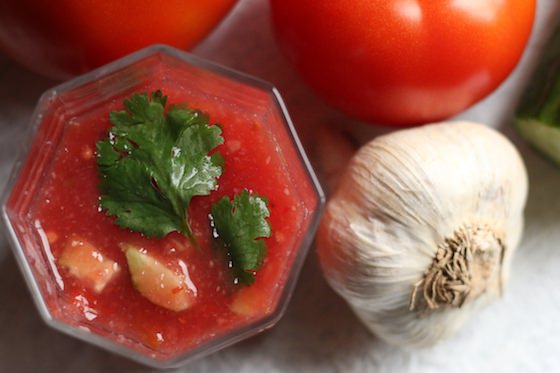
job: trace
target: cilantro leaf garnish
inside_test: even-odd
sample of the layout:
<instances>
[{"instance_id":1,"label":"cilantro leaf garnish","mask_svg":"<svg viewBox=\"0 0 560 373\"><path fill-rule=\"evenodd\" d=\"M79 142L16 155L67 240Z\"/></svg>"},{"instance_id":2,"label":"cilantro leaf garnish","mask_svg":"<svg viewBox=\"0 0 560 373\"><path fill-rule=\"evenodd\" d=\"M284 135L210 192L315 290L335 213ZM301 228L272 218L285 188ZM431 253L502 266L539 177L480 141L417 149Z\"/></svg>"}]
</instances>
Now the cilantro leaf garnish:
<instances>
[{"instance_id":1,"label":"cilantro leaf garnish","mask_svg":"<svg viewBox=\"0 0 560 373\"><path fill-rule=\"evenodd\" d=\"M150 94L134 94L131 98L124 101L125 110L110 113L109 119L112 125L107 138L97 143L97 163L101 178L100 187L101 194L100 207L107 215L116 217L116 225L154 237L162 237L173 231L177 231L194 240L188 221L188 207L192 197L208 195L212 190L217 189L217 178L221 176L223 160L219 153L208 154L223 142L219 125L209 125L209 117L198 111L189 109L185 106L170 106L165 114L167 98L159 90Z\"/></svg>"},{"instance_id":2,"label":"cilantro leaf garnish","mask_svg":"<svg viewBox=\"0 0 560 373\"><path fill-rule=\"evenodd\" d=\"M226 195L212 205L211 210L212 223L216 234L226 249L230 262L230 266L234 272L236 283L251 285L255 280L255 271L259 269L263 262L266 252L266 244L261 238L271 237L271 229L267 219L270 214L266 198L260 196L255 193L250 194L246 189L239 194L235 195L232 202Z\"/></svg>"}]
</instances>

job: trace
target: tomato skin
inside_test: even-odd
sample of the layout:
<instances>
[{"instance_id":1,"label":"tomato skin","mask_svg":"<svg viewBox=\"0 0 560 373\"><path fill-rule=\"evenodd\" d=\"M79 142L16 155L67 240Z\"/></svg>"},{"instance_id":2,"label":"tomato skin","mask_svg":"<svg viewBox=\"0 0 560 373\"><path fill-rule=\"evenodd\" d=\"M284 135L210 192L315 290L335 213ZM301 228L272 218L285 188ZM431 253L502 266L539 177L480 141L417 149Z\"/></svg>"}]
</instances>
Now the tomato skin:
<instances>
[{"instance_id":1,"label":"tomato skin","mask_svg":"<svg viewBox=\"0 0 560 373\"><path fill-rule=\"evenodd\" d=\"M535 14L535 0L308 0L271 0L273 23L280 48L308 84L330 104L351 116L370 122L404 125L419 124L443 119L464 110L490 93L507 77L519 61L530 34Z\"/></svg>"},{"instance_id":2,"label":"tomato skin","mask_svg":"<svg viewBox=\"0 0 560 373\"><path fill-rule=\"evenodd\" d=\"M87 71L151 44L162 43L184 49L190 49L209 33L228 12L237 0L167 0L163 2L150 0L58 0L54 2L39 0L1 0L0 5L0 50L35 72L57 79L64 79Z\"/></svg>"}]
</instances>

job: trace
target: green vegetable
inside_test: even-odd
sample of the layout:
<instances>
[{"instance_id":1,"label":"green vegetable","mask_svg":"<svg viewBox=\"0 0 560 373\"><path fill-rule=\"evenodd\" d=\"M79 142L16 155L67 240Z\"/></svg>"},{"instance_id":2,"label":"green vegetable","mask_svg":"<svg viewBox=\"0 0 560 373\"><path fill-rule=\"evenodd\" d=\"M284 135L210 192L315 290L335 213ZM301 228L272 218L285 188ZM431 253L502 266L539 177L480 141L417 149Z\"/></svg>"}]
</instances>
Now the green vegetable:
<instances>
[{"instance_id":1,"label":"green vegetable","mask_svg":"<svg viewBox=\"0 0 560 373\"><path fill-rule=\"evenodd\" d=\"M188 285L183 276L179 275L157 260L134 246L125 244L123 248L131 277L132 284L139 293L153 303L161 307L177 312L188 309L195 302L196 294Z\"/></svg>"},{"instance_id":2,"label":"green vegetable","mask_svg":"<svg viewBox=\"0 0 560 373\"><path fill-rule=\"evenodd\" d=\"M246 189L239 194L234 196L233 202L226 196L222 197L219 201L212 205L211 212L212 221L216 234L223 243L228 255L231 267L235 275L235 282L246 285L252 284L255 280L255 271L259 269L266 254L266 244L261 238L270 237L271 229L267 219L270 214L266 199L256 194L250 194Z\"/></svg>"},{"instance_id":3,"label":"green vegetable","mask_svg":"<svg viewBox=\"0 0 560 373\"><path fill-rule=\"evenodd\" d=\"M548 43L544 53L530 82L522 97L515 116L516 127L521 136L539 151L556 163L560 165L560 24L553 33Z\"/></svg>"},{"instance_id":4,"label":"green vegetable","mask_svg":"<svg viewBox=\"0 0 560 373\"><path fill-rule=\"evenodd\" d=\"M129 99L124 101L125 110L110 113L111 128L107 139L97 143L97 163L101 178L100 187L101 194L100 206L109 216L115 216L117 225L149 236L162 237L173 231L179 231L194 241L188 221L188 206L193 196L205 196L217 188L217 178L221 175L223 160L219 153L208 154L223 142L219 125L209 125L209 118L199 111L191 110L184 106L170 106L165 115L166 98L159 90L149 96L145 94L135 94Z\"/></svg>"}]
</instances>

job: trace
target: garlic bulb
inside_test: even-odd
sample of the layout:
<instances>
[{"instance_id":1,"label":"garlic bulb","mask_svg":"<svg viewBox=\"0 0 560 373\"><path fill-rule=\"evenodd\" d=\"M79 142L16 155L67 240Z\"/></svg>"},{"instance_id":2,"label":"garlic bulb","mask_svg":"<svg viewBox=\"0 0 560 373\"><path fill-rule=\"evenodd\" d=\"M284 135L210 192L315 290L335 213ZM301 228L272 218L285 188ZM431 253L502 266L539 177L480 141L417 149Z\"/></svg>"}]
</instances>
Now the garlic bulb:
<instances>
[{"instance_id":1,"label":"garlic bulb","mask_svg":"<svg viewBox=\"0 0 560 373\"><path fill-rule=\"evenodd\" d=\"M378 138L363 146L353 158L328 205L317 236L317 251L325 276L330 284L350 305L356 314L370 330L389 343L408 346L428 346L456 331L476 308L499 295L506 281L513 253L520 241L523 223L523 211L527 194L527 173L518 152L506 138L492 129L475 123L457 122L436 124L395 132Z\"/></svg>"}]
</instances>

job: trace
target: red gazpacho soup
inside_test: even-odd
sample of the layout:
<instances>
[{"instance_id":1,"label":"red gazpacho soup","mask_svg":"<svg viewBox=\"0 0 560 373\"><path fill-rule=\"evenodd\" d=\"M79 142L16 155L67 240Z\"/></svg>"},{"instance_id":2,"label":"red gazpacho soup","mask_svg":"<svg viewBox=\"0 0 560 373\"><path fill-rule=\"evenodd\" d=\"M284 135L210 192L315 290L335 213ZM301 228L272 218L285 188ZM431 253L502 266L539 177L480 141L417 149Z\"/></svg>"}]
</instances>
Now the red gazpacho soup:
<instances>
[{"instance_id":1,"label":"red gazpacho soup","mask_svg":"<svg viewBox=\"0 0 560 373\"><path fill-rule=\"evenodd\" d=\"M33 184L38 186L29 197L29 181L18 180L7 204L15 205L25 198L29 207L26 217L43 247L39 250L29 242L23 245L24 253L37 266L42 259L48 266L38 284L44 294L55 292L56 296L43 296L54 319L84 329L158 360L171 359L268 318L276 312L278 304L319 199L300 157L280 118L270 114L272 125L249 113L242 114L219 100L196 96L171 84L162 87L151 83L114 99L105 106L67 118L51 160ZM163 99L164 115L169 119L172 109L189 107L190 120L175 112L175 120L196 122L198 118L207 116L208 123L187 137L197 144L174 142L170 154L160 154L157 162L139 151L135 164L112 165L103 172L103 163L128 158L128 148L141 149L145 141L153 141L152 154L166 148L167 136L178 136L177 128L164 135L130 133L129 127L141 122L134 106L123 107L123 100L141 97L151 104ZM184 169L169 160L204 146L211 150L194 159L203 166ZM152 190L136 188L134 182L148 174ZM160 211L185 208L185 221ZM210 131L220 138L209 148L204 139ZM20 179L34 167L28 158L22 170ZM253 268L234 268L243 260L253 261ZM199 179L186 173L210 173L209 177ZM246 244L241 253L231 253L232 247ZM121 118L110 118L110 112L120 112ZM167 161L161 176L156 169ZM213 173L208 167L220 168L220 174ZM121 129L114 130L119 120L124 121ZM146 168L137 172L136 168L141 162ZM229 232L220 232L220 224L224 225ZM158 218L148 215L155 210ZM44 121L55 120L46 115Z\"/></svg>"}]
</instances>

